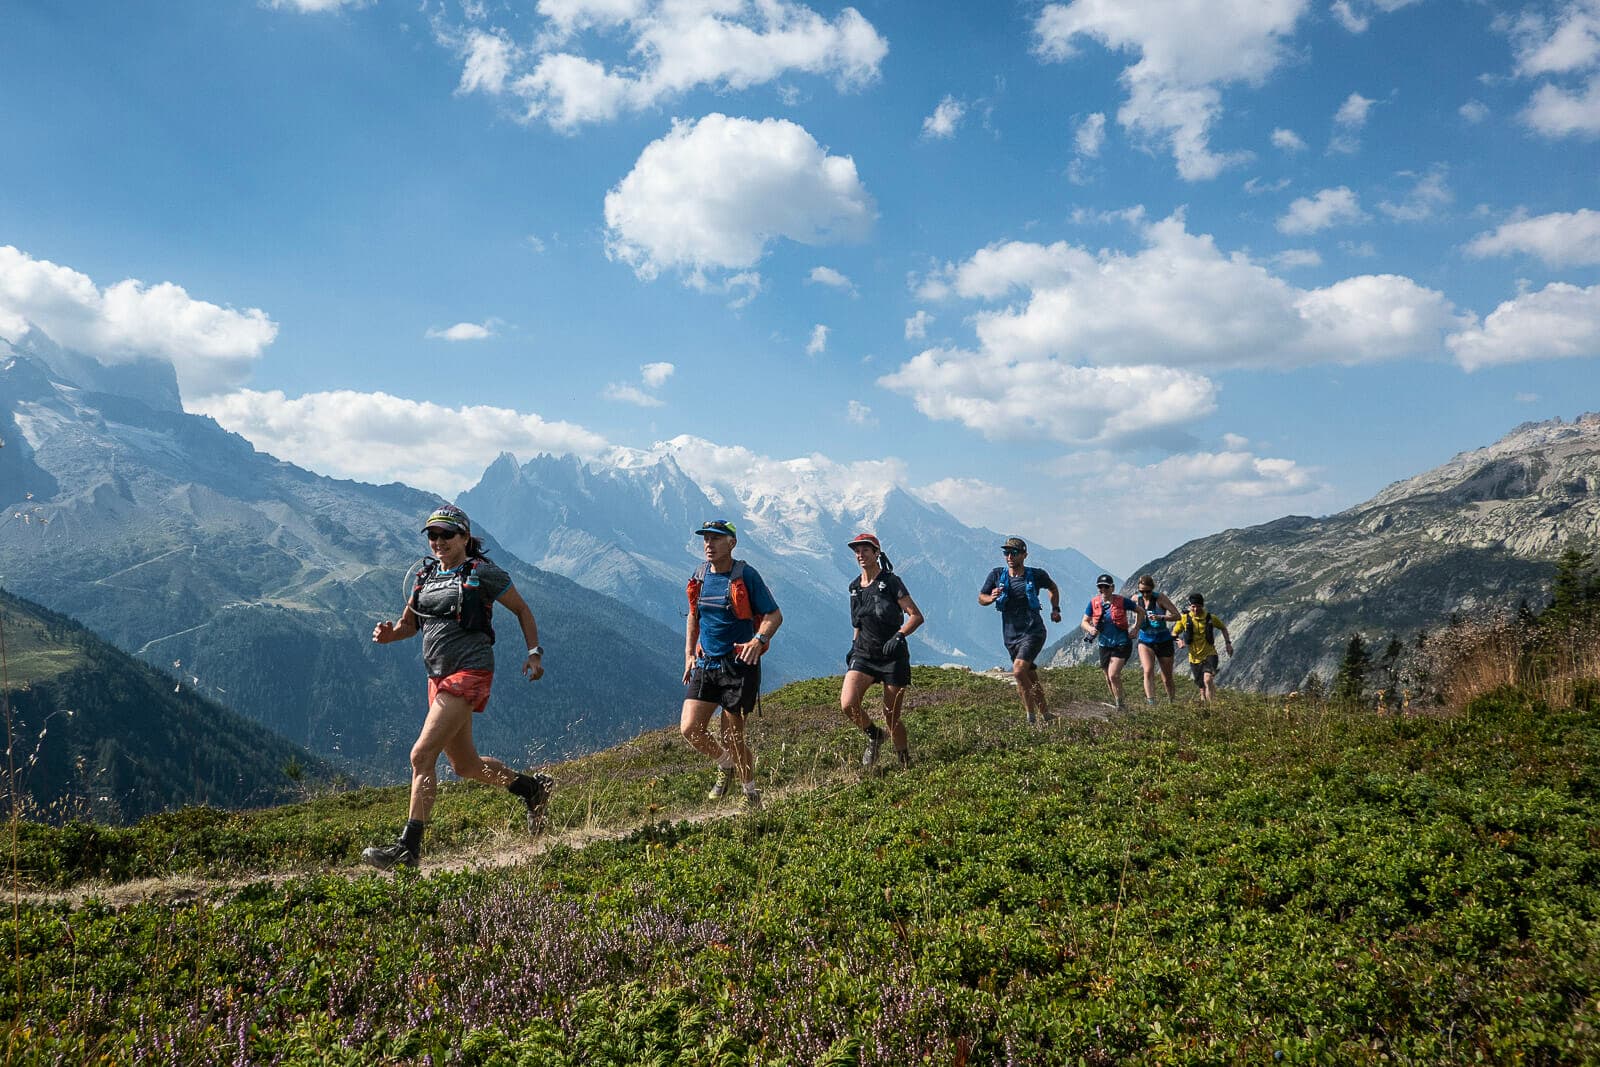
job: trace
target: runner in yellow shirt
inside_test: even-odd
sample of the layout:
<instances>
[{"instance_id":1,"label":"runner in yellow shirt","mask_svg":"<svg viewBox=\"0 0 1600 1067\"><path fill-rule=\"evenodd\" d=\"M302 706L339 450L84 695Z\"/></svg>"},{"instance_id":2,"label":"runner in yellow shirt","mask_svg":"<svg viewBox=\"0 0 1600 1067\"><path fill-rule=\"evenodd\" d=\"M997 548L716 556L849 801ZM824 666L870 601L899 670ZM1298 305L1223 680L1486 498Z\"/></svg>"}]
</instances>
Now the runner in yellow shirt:
<instances>
[{"instance_id":1,"label":"runner in yellow shirt","mask_svg":"<svg viewBox=\"0 0 1600 1067\"><path fill-rule=\"evenodd\" d=\"M1214 641L1214 631L1221 631L1227 655L1234 655L1230 632L1222 619L1205 611L1203 596L1197 592L1189 596L1189 607L1172 631L1178 647L1187 649L1193 680L1201 688L1202 700L1209 701L1215 698L1214 678L1219 666L1219 658Z\"/></svg>"}]
</instances>

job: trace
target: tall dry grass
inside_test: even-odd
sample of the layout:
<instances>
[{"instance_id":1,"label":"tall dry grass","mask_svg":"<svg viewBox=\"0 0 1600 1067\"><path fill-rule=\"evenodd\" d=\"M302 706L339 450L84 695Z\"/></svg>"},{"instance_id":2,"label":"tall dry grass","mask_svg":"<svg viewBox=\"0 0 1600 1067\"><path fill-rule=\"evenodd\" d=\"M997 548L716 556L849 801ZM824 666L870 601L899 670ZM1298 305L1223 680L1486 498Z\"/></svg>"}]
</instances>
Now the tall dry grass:
<instances>
[{"instance_id":1,"label":"tall dry grass","mask_svg":"<svg viewBox=\"0 0 1600 1067\"><path fill-rule=\"evenodd\" d=\"M1559 631L1531 626L1513 616L1472 620L1434 635L1421 654L1418 667L1441 704L1458 710L1479 696L1507 686L1519 687L1551 705L1568 706L1600 684L1600 626L1586 622Z\"/></svg>"}]
</instances>

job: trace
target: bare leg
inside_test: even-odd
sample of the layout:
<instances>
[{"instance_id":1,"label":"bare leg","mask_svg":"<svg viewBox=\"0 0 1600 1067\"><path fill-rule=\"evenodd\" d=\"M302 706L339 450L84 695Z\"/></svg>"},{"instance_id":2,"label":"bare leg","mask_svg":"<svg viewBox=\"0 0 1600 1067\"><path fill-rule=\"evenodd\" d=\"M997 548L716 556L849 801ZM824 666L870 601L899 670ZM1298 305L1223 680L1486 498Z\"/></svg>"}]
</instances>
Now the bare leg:
<instances>
[{"instance_id":1,"label":"bare leg","mask_svg":"<svg viewBox=\"0 0 1600 1067\"><path fill-rule=\"evenodd\" d=\"M1169 702L1175 702L1176 698L1174 675L1174 660L1172 656L1160 656L1159 662Z\"/></svg>"},{"instance_id":2,"label":"bare leg","mask_svg":"<svg viewBox=\"0 0 1600 1067\"><path fill-rule=\"evenodd\" d=\"M754 779L754 760L745 738L745 714L724 709L721 716L721 750L725 753L731 753L735 769L742 784L749 785Z\"/></svg>"},{"instance_id":3,"label":"bare leg","mask_svg":"<svg viewBox=\"0 0 1600 1067\"><path fill-rule=\"evenodd\" d=\"M1155 699L1155 684L1154 677L1157 664L1157 658L1154 648L1147 644L1141 642L1137 645L1142 668L1144 693L1148 701L1153 703Z\"/></svg>"},{"instance_id":4,"label":"bare leg","mask_svg":"<svg viewBox=\"0 0 1600 1067\"><path fill-rule=\"evenodd\" d=\"M1214 674L1208 670L1203 674L1203 699L1208 702L1212 701L1215 697Z\"/></svg>"},{"instance_id":5,"label":"bare leg","mask_svg":"<svg viewBox=\"0 0 1600 1067\"><path fill-rule=\"evenodd\" d=\"M860 671L850 670L844 676L840 696L841 711L850 722L864 730L868 730L872 724L870 718L864 711L862 706L865 695L875 681L870 675Z\"/></svg>"},{"instance_id":6,"label":"bare leg","mask_svg":"<svg viewBox=\"0 0 1600 1067\"><path fill-rule=\"evenodd\" d=\"M684 700L680 723L680 731L685 740L695 749L721 765L724 755L723 748L710 734L708 727L710 718L718 709L717 704L707 701Z\"/></svg>"},{"instance_id":7,"label":"bare leg","mask_svg":"<svg viewBox=\"0 0 1600 1067\"><path fill-rule=\"evenodd\" d=\"M1041 721L1048 715L1045 694L1035 666L1027 660L1016 659L1013 665L1013 672L1021 699L1030 722Z\"/></svg>"},{"instance_id":8,"label":"bare leg","mask_svg":"<svg viewBox=\"0 0 1600 1067\"><path fill-rule=\"evenodd\" d=\"M893 747L899 752L905 752L908 746L907 734L901 710L902 704L907 687L885 685L883 692L884 704L883 709L885 721L890 734Z\"/></svg>"},{"instance_id":9,"label":"bare leg","mask_svg":"<svg viewBox=\"0 0 1600 1067\"><path fill-rule=\"evenodd\" d=\"M1120 708L1123 700L1123 690L1121 674L1126 661L1125 657L1111 657L1106 668L1106 676L1115 702Z\"/></svg>"},{"instance_id":10,"label":"bare leg","mask_svg":"<svg viewBox=\"0 0 1600 1067\"><path fill-rule=\"evenodd\" d=\"M426 822L434 805L437 789L437 762L439 756L465 729L468 749L471 748L470 734L471 706L467 700L454 694L440 693L430 707L421 732L411 751L410 757L412 772L409 819Z\"/></svg>"}]
</instances>

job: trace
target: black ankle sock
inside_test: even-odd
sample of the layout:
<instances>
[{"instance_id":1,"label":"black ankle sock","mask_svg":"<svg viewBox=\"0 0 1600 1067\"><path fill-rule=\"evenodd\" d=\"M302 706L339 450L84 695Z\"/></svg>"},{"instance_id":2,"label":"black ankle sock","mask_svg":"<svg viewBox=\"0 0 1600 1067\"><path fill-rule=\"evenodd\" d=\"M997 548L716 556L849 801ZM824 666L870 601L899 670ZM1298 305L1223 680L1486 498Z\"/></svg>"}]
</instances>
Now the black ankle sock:
<instances>
[{"instance_id":1,"label":"black ankle sock","mask_svg":"<svg viewBox=\"0 0 1600 1067\"><path fill-rule=\"evenodd\" d=\"M515 779L507 785L508 791L517 796L531 799L537 795L539 788L539 781L533 776L519 773Z\"/></svg>"},{"instance_id":2,"label":"black ankle sock","mask_svg":"<svg viewBox=\"0 0 1600 1067\"><path fill-rule=\"evenodd\" d=\"M420 854L420 848L425 828L425 822L408 818L399 840L415 854Z\"/></svg>"},{"instance_id":3,"label":"black ankle sock","mask_svg":"<svg viewBox=\"0 0 1600 1067\"><path fill-rule=\"evenodd\" d=\"M874 723L869 722L865 728L864 726L864 731L870 739L880 739L885 735L885 731Z\"/></svg>"}]
</instances>

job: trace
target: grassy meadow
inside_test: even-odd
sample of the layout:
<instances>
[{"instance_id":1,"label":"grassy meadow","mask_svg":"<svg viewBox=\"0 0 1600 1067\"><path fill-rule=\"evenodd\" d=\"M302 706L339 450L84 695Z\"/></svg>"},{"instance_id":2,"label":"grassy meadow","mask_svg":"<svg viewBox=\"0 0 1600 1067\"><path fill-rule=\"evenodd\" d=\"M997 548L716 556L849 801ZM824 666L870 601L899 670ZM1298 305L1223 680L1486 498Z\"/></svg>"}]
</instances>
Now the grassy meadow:
<instances>
[{"instance_id":1,"label":"grassy meadow","mask_svg":"<svg viewBox=\"0 0 1600 1067\"><path fill-rule=\"evenodd\" d=\"M837 678L798 683L769 696L752 726L767 810L739 815L737 797L706 803L710 769L669 729L549 770L560 780L546 839L527 841L512 797L471 783L443 789L420 874L379 875L356 868L360 847L391 839L404 815L403 789L361 789L258 812L176 811L126 828L17 826L0 984L8 1063L912 1064L1309 1063L1586 1063L1600 1058L1600 687L1578 686L1566 702L1503 686L1458 707L1389 715L1327 703L1227 693L1211 707L1185 702L1029 730L1010 686L964 672L917 668L909 713L914 767L861 775L861 737L837 713ZM1105 690L1092 667L1047 673L1053 701L1088 708Z\"/></svg>"}]
</instances>

